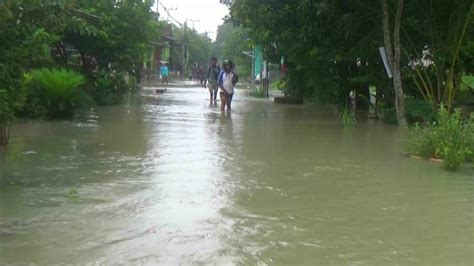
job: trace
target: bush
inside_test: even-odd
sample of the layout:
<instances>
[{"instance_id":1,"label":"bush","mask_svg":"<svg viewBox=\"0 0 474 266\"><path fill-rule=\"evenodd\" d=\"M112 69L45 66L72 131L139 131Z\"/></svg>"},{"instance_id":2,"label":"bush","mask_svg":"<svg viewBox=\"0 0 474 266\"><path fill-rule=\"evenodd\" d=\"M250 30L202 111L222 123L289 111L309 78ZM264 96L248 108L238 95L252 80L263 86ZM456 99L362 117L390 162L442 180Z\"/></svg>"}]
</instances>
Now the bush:
<instances>
[{"instance_id":1,"label":"bush","mask_svg":"<svg viewBox=\"0 0 474 266\"><path fill-rule=\"evenodd\" d=\"M419 156L424 158L428 158L436 154L437 146L435 135L433 131L432 131L430 127L423 127L416 123L415 127L411 128L408 133L408 137L409 141L408 140L406 147L405 145L405 150L411 155Z\"/></svg>"},{"instance_id":2,"label":"bush","mask_svg":"<svg viewBox=\"0 0 474 266\"><path fill-rule=\"evenodd\" d=\"M405 103L406 114L408 122L412 123L421 122L433 122L436 118L436 113L431 104L428 102L424 100L416 99L408 99Z\"/></svg>"},{"instance_id":3,"label":"bush","mask_svg":"<svg viewBox=\"0 0 474 266\"><path fill-rule=\"evenodd\" d=\"M84 76L73 71L62 69L50 69L42 68L31 72L30 74L25 74L23 83L27 91L26 105L21 112L24 116L33 117L41 117L45 116L54 117L69 117L73 115L77 109L84 107L90 103L89 97L80 88L86 81Z\"/></svg>"},{"instance_id":4,"label":"bush","mask_svg":"<svg viewBox=\"0 0 474 266\"><path fill-rule=\"evenodd\" d=\"M462 163L466 158L466 154L464 150L454 146L450 147L451 146L444 146L444 151L443 149L444 156L443 167L447 170L453 171L459 169Z\"/></svg>"},{"instance_id":5,"label":"bush","mask_svg":"<svg viewBox=\"0 0 474 266\"><path fill-rule=\"evenodd\" d=\"M474 114L469 120L463 121L461 118L461 109L456 109L454 113L450 114L442 104L436 117L436 121L423 127L418 124L408 132L408 141L406 147L407 152L412 155L415 155L427 158L431 157L444 159L443 163L443 167L448 170L457 170L465 160L473 160L474 146Z\"/></svg>"},{"instance_id":6,"label":"bush","mask_svg":"<svg viewBox=\"0 0 474 266\"><path fill-rule=\"evenodd\" d=\"M101 105L108 105L121 103L124 99L124 95L131 93L137 90L138 88L136 79L133 77L129 77L126 73L122 73L112 72L104 70L100 70L95 73L94 72L92 89L90 93L95 102Z\"/></svg>"},{"instance_id":7,"label":"bush","mask_svg":"<svg viewBox=\"0 0 474 266\"><path fill-rule=\"evenodd\" d=\"M470 117L466 125L466 140L468 144L468 151L466 156L466 160L470 162L474 162L474 113L471 113ZM468 133L470 132L471 134Z\"/></svg>"}]
</instances>

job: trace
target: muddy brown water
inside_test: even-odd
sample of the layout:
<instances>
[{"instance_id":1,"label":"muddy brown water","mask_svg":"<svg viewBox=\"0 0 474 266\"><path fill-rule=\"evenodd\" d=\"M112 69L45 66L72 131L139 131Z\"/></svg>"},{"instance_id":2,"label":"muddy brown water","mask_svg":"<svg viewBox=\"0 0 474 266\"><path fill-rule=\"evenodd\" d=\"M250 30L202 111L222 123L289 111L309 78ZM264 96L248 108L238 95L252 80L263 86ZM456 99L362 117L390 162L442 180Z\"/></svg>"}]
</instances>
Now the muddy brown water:
<instances>
[{"instance_id":1,"label":"muddy brown water","mask_svg":"<svg viewBox=\"0 0 474 266\"><path fill-rule=\"evenodd\" d=\"M242 91L236 93L232 115L221 115L218 106L209 103L204 88L174 88L156 96L153 89L146 90L142 104L100 108L72 121L39 121L18 123L14 128L14 137L9 148L0 152L0 264L36 263L42 265L74 263L137 264L221 264L337 265L474 265L474 168L467 166L457 173L444 172L435 163L405 158L402 151L403 133L400 129L371 121L361 123L355 128L341 128L332 109L309 106L274 105L271 101L246 97Z\"/></svg>"}]
</instances>

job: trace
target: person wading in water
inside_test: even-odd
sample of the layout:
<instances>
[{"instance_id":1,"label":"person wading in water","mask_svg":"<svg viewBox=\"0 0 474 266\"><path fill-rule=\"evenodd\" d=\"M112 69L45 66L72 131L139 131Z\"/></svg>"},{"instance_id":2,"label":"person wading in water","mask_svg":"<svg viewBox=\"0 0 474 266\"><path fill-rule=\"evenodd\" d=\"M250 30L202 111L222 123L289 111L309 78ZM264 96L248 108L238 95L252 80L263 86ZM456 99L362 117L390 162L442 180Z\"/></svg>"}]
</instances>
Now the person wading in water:
<instances>
[{"instance_id":1,"label":"person wading in water","mask_svg":"<svg viewBox=\"0 0 474 266\"><path fill-rule=\"evenodd\" d=\"M214 57L212 57L207 72L206 76L204 78L204 87L208 86L206 87L209 89L210 97L210 101L218 99L217 98L218 86L217 81L219 77L221 70L218 64L217 63L217 59Z\"/></svg>"},{"instance_id":2,"label":"person wading in water","mask_svg":"<svg viewBox=\"0 0 474 266\"><path fill-rule=\"evenodd\" d=\"M160 68L160 73L162 80L162 84L168 84L168 79L169 71L168 67L165 62Z\"/></svg>"},{"instance_id":3,"label":"person wading in water","mask_svg":"<svg viewBox=\"0 0 474 266\"><path fill-rule=\"evenodd\" d=\"M220 73L218 79L218 84L220 89L221 107L221 111L224 112L227 105L227 111L231 111L231 104L233 97L235 84L238 82L238 75L233 72L233 64L231 60L227 59L223 61L223 69Z\"/></svg>"}]
</instances>

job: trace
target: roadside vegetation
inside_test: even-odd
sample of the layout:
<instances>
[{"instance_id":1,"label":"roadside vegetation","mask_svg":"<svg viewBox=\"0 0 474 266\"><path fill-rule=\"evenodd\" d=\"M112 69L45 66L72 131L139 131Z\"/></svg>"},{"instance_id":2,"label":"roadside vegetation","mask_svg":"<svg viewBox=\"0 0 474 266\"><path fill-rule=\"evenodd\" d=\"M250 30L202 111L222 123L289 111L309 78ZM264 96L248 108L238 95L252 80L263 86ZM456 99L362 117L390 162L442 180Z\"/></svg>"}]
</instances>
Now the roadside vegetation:
<instances>
[{"instance_id":1,"label":"roadside vegetation","mask_svg":"<svg viewBox=\"0 0 474 266\"><path fill-rule=\"evenodd\" d=\"M349 92L356 91L358 99L362 96L368 97L369 86L375 86L377 103L380 108L380 115L394 113L398 124L405 126L409 116L405 101L406 97L427 102L434 113L442 102L450 113L465 101L468 95L461 93L463 76L473 75L474 69L474 5L471 0L411 1L398 0L394 1L382 0L358 1L329 1L325 0L311 1L300 0L290 1L235 0L228 2L231 10L229 21L246 29L252 41L264 47L265 57L277 64L284 56L288 69L288 95L307 98L318 98L320 102L336 104L342 107L346 106ZM393 78L389 79L379 53L379 47L386 47L387 63Z\"/></svg>"},{"instance_id":2,"label":"roadside vegetation","mask_svg":"<svg viewBox=\"0 0 474 266\"><path fill-rule=\"evenodd\" d=\"M94 104L113 104L122 102L125 95L137 89L136 84L141 78L141 68L150 47L150 41L157 41L161 27L155 16L150 10L153 1L126 0L118 2L101 0L92 2L88 1L68 1L11 0L0 3L0 76L0 146L9 143L11 123L18 117L33 118L65 118L72 117L76 111Z\"/></svg>"},{"instance_id":3,"label":"roadside vegetation","mask_svg":"<svg viewBox=\"0 0 474 266\"><path fill-rule=\"evenodd\" d=\"M409 129L408 138L406 145L406 150L409 155L429 159L442 160L443 167L448 170L458 170L464 162L474 162L474 114L470 115L469 119L462 120L460 109L455 109L451 115L448 111L447 108L441 105L434 122L423 124L417 124L413 127Z\"/></svg>"},{"instance_id":4,"label":"roadside vegetation","mask_svg":"<svg viewBox=\"0 0 474 266\"><path fill-rule=\"evenodd\" d=\"M408 152L413 155L443 159L444 168L451 170L457 169L462 162L472 160L472 141L474 134L471 114L474 104L474 3L470 0L410 1L398 0L341 1L271 0L236 0L225 2L231 9L229 21L246 29L250 38L264 48L265 57L274 63L279 63L283 56L288 70L284 90L285 95L313 99L319 102L338 105L341 112L339 118L342 124L349 126L356 124L355 111L349 95L355 93L358 111L373 109L374 116L386 123L409 127ZM384 47L385 63L381 58L379 47Z\"/></svg>"}]
</instances>

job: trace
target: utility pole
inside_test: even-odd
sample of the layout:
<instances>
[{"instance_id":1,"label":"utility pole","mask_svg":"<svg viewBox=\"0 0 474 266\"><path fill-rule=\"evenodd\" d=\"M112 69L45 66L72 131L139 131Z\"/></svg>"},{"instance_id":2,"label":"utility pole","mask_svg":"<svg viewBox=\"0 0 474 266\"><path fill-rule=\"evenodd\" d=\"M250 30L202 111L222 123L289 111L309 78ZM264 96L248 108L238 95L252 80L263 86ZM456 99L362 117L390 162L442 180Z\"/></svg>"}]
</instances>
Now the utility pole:
<instances>
[{"instance_id":1,"label":"utility pole","mask_svg":"<svg viewBox=\"0 0 474 266\"><path fill-rule=\"evenodd\" d=\"M183 74L185 77L186 73L186 69L187 53L187 18L186 21L184 23L184 31L183 48Z\"/></svg>"},{"instance_id":2,"label":"utility pole","mask_svg":"<svg viewBox=\"0 0 474 266\"><path fill-rule=\"evenodd\" d=\"M192 25L193 30L195 30L194 23L196 22L200 22L200 20L198 19L191 19Z\"/></svg>"}]
</instances>

